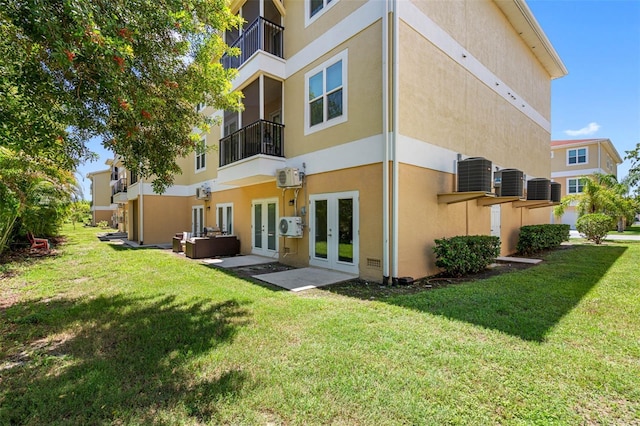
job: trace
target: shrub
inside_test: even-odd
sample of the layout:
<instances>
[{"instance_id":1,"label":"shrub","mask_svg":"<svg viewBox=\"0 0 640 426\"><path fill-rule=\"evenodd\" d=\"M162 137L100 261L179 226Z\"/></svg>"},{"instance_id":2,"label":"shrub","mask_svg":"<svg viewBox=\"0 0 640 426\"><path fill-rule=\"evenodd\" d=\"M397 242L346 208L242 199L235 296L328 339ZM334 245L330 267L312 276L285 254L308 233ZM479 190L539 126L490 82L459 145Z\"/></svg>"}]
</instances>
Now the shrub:
<instances>
[{"instance_id":1,"label":"shrub","mask_svg":"<svg viewBox=\"0 0 640 426\"><path fill-rule=\"evenodd\" d=\"M544 224L540 225L531 225L520 227L520 233L516 249L520 254L528 255L559 246L564 241L569 241L569 236L570 226L566 224Z\"/></svg>"},{"instance_id":2,"label":"shrub","mask_svg":"<svg viewBox=\"0 0 640 426\"><path fill-rule=\"evenodd\" d=\"M580 233L585 235L587 239L593 241L597 244L601 244L602 240L606 237L608 232L614 228L615 220L606 214L598 213L582 215L576 222L576 228Z\"/></svg>"},{"instance_id":3,"label":"shrub","mask_svg":"<svg viewBox=\"0 0 640 426\"><path fill-rule=\"evenodd\" d=\"M434 240L437 245L433 248L436 255L436 265L444 269L447 273L457 277L472 273L476 273L485 269L493 262L500 252L500 237L479 235L477 236L459 236Z\"/></svg>"},{"instance_id":4,"label":"shrub","mask_svg":"<svg viewBox=\"0 0 640 426\"><path fill-rule=\"evenodd\" d=\"M105 220L98 222L97 226L101 228L105 229L109 227L109 223Z\"/></svg>"}]
</instances>

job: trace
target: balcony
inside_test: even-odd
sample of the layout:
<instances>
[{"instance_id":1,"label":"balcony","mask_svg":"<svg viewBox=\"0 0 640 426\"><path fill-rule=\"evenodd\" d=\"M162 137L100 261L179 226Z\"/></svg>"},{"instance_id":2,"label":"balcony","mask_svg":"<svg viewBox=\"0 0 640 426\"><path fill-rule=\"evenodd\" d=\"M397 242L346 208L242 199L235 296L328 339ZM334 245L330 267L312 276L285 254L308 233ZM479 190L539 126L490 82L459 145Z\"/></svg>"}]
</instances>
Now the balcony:
<instances>
[{"instance_id":1,"label":"balcony","mask_svg":"<svg viewBox=\"0 0 640 426\"><path fill-rule=\"evenodd\" d=\"M238 68L243 64L255 53L260 50L271 54L280 58L284 58L283 39L283 27L262 17L259 17L247 27L240 36L231 46L239 48L241 52L239 56L231 56L225 55L220 59L224 68Z\"/></svg>"},{"instance_id":2,"label":"balcony","mask_svg":"<svg viewBox=\"0 0 640 426\"><path fill-rule=\"evenodd\" d=\"M259 154L279 157L284 157L283 134L284 125L277 123L264 120L259 120L244 127L220 140L219 159L219 166L222 167Z\"/></svg>"},{"instance_id":3,"label":"balcony","mask_svg":"<svg viewBox=\"0 0 640 426\"><path fill-rule=\"evenodd\" d=\"M220 140L218 182L226 185L243 186L257 184L274 180L275 170L285 166L283 138L283 125L278 123L264 120L259 120Z\"/></svg>"},{"instance_id":4,"label":"balcony","mask_svg":"<svg viewBox=\"0 0 640 426\"><path fill-rule=\"evenodd\" d=\"M113 187L112 192L111 203L125 203L128 201L127 190L127 184L125 178L119 178Z\"/></svg>"}]
</instances>

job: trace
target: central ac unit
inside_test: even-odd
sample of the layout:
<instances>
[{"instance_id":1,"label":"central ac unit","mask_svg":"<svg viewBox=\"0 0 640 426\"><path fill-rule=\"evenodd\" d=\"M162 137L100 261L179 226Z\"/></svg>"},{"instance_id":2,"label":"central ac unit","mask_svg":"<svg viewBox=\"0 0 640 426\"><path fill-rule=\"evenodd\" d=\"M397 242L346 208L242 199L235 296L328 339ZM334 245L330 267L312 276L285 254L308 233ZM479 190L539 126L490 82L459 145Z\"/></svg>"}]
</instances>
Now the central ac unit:
<instances>
[{"instance_id":1,"label":"central ac unit","mask_svg":"<svg viewBox=\"0 0 640 426\"><path fill-rule=\"evenodd\" d=\"M204 187L199 187L197 188L196 189L196 198L199 199L205 199L203 200L209 199L210 195L210 191L208 188Z\"/></svg>"},{"instance_id":2,"label":"central ac unit","mask_svg":"<svg viewBox=\"0 0 640 426\"><path fill-rule=\"evenodd\" d=\"M302 182L300 174L297 168L288 167L286 168L276 170L276 179L277 187L281 188L296 187L301 186Z\"/></svg>"},{"instance_id":3,"label":"central ac unit","mask_svg":"<svg viewBox=\"0 0 640 426\"><path fill-rule=\"evenodd\" d=\"M303 237L303 229L301 217L281 217L279 224L279 230L281 236L290 237Z\"/></svg>"}]
</instances>

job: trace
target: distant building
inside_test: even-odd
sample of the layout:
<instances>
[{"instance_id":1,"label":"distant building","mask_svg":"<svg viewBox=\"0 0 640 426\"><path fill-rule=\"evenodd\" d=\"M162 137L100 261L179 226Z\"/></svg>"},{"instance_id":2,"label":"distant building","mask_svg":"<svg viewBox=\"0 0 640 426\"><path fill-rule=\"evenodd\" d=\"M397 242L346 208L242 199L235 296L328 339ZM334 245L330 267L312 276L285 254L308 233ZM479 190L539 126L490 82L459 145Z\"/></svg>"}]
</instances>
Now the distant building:
<instances>
[{"instance_id":1,"label":"distant building","mask_svg":"<svg viewBox=\"0 0 640 426\"><path fill-rule=\"evenodd\" d=\"M95 226L102 221L107 221L111 227L115 227L116 223L115 214L117 205L112 203L112 191L111 187L112 173L111 169L92 172L86 175L91 181L91 192L92 200L91 205L92 225Z\"/></svg>"},{"instance_id":2,"label":"distant building","mask_svg":"<svg viewBox=\"0 0 640 426\"><path fill-rule=\"evenodd\" d=\"M582 193L583 187L581 178L596 173L611 175L617 176L617 167L623 160L610 140L605 138L599 139L565 140L556 140L551 142L551 177L553 181L561 184L563 197L569 195ZM569 207L561 218L552 219L557 223L569 224L574 230L577 218L577 213L574 207Z\"/></svg>"}]
</instances>

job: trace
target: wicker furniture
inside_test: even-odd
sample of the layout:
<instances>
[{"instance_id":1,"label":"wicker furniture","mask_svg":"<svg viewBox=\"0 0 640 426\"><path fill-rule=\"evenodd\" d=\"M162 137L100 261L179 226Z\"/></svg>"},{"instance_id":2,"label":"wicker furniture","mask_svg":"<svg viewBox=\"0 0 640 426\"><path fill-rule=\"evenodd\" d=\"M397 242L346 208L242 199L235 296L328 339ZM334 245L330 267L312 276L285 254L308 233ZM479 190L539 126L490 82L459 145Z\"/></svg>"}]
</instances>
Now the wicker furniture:
<instances>
[{"instance_id":1,"label":"wicker furniture","mask_svg":"<svg viewBox=\"0 0 640 426\"><path fill-rule=\"evenodd\" d=\"M231 235L227 236L221 235L210 237L199 237L187 239L185 243L185 255L190 258L195 259L223 256L233 256L239 254L240 250L240 242L236 236Z\"/></svg>"}]
</instances>

